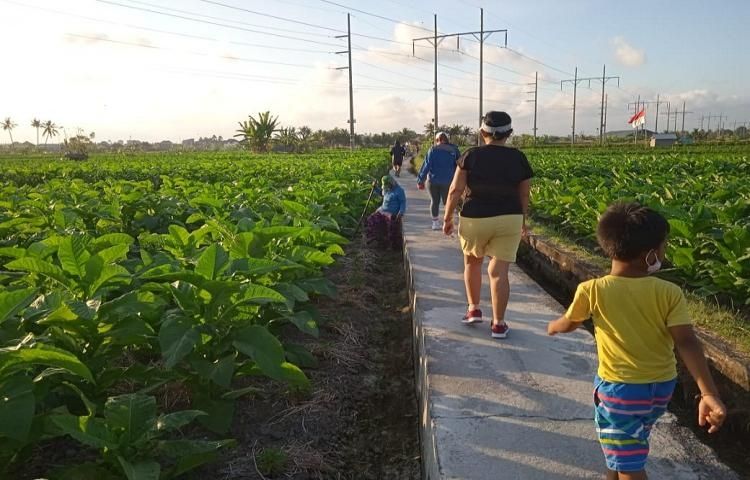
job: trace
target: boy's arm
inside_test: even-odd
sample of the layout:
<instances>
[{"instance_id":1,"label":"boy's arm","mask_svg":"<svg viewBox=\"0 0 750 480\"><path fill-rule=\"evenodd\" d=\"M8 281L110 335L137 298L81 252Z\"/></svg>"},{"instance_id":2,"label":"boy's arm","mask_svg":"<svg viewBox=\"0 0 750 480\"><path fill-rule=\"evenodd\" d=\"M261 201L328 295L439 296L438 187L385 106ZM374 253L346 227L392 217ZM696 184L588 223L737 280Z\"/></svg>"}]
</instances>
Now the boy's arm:
<instances>
[{"instance_id":1,"label":"boy's arm","mask_svg":"<svg viewBox=\"0 0 750 480\"><path fill-rule=\"evenodd\" d=\"M552 336L559 333L568 333L573 331L580 327L583 322L575 322L569 319L564 315L553 321L549 322L547 329L548 335Z\"/></svg>"},{"instance_id":2,"label":"boy's arm","mask_svg":"<svg viewBox=\"0 0 750 480\"><path fill-rule=\"evenodd\" d=\"M694 332L691 324L668 327L670 334L674 340L675 346L681 358L700 389L701 394L698 412L698 422L700 426L709 425L708 433L713 433L719 430L726 418L726 408L720 399L719 394L707 364L701 344Z\"/></svg>"}]
</instances>

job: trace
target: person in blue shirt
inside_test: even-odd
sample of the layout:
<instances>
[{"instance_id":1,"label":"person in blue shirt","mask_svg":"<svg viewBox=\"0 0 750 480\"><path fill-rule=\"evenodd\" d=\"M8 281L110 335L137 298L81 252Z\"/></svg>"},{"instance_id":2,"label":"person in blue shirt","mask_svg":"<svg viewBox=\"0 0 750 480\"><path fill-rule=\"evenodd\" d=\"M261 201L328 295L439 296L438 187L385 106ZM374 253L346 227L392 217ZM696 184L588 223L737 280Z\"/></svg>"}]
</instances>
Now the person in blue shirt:
<instances>
[{"instance_id":1,"label":"person in blue shirt","mask_svg":"<svg viewBox=\"0 0 750 480\"><path fill-rule=\"evenodd\" d=\"M406 197L403 189L391 176L387 175L381 178L380 187L376 182L372 183L376 193L383 197L382 205L372 214L367 218L366 231L368 242L375 243L385 247L389 246L394 249L400 249L402 244L401 221L406 209Z\"/></svg>"},{"instance_id":2,"label":"person in blue shirt","mask_svg":"<svg viewBox=\"0 0 750 480\"><path fill-rule=\"evenodd\" d=\"M442 226L439 220L439 213L440 201L445 206L449 189L456 169L456 163L460 155L459 149L449 142L449 138L446 132L437 132L435 139L436 143L427 153L417 178L418 189L424 189L426 180L429 181L429 191L431 199L432 230L441 230Z\"/></svg>"}]
</instances>

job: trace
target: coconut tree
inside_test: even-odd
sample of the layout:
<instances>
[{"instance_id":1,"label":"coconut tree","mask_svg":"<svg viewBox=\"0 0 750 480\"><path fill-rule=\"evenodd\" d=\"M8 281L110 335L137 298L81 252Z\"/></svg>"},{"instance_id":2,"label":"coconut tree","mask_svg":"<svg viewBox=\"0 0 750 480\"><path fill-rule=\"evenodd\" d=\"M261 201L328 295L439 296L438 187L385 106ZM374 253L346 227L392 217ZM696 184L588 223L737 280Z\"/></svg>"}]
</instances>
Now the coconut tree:
<instances>
[{"instance_id":1,"label":"coconut tree","mask_svg":"<svg viewBox=\"0 0 750 480\"><path fill-rule=\"evenodd\" d=\"M265 112L260 112L257 119L251 115L248 116L248 120L238 123L240 127L237 131L236 137L242 137L241 142L253 150L259 152L267 152L272 136L278 125L278 117L272 117L270 111Z\"/></svg>"},{"instance_id":2,"label":"coconut tree","mask_svg":"<svg viewBox=\"0 0 750 480\"><path fill-rule=\"evenodd\" d=\"M36 145L38 148L39 144L39 129L43 126L42 122L38 119L34 118L31 123L31 126L36 129Z\"/></svg>"},{"instance_id":3,"label":"coconut tree","mask_svg":"<svg viewBox=\"0 0 750 480\"><path fill-rule=\"evenodd\" d=\"M49 120L42 124L43 130L43 137L45 137L45 146L48 140L53 137L58 135L59 131L58 130L58 126Z\"/></svg>"},{"instance_id":4,"label":"coconut tree","mask_svg":"<svg viewBox=\"0 0 750 480\"><path fill-rule=\"evenodd\" d=\"M10 117L6 117L6 118L2 124L2 129L8 131L10 138L10 143L12 146L14 142L13 139L12 134L12 130L18 125L12 121Z\"/></svg>"}]
</instances>

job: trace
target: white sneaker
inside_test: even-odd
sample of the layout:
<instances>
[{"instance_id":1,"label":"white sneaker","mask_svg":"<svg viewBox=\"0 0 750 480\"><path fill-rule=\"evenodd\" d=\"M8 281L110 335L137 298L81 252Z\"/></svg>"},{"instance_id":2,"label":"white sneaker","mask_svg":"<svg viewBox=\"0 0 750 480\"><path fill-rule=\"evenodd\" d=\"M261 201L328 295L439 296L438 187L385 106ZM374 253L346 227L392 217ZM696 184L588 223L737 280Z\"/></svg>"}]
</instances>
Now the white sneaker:
<instances>
[{"instance_id":1,"label":"white sneaker","mask_svg":"<svg viewBox=\"0 0 750 480\"><path fill-rule=\"evenodd\" d=\"M433 220L432 223L432 230L438 231L436 230L442 230L442 225L440 221L438 220Z\"/></svg>"}]
</instances>

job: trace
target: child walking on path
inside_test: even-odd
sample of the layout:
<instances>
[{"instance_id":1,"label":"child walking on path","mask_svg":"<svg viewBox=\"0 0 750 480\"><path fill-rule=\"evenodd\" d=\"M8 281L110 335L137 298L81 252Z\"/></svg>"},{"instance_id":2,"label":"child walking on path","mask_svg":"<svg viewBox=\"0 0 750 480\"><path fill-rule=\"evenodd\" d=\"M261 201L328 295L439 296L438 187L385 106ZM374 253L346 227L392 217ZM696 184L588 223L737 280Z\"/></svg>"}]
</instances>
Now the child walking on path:
<instances>
[{"instance_id":1,"label":"child walking on path","mask_svg":"<svg viewBox=\"0 0 750 480\"><path fill-rule=\"evenodd\" d=\"M673 351L675 347L699 387L698 423L714 434L722 425L726 416L726 411L708 368L701 345L694 333L685 298L679 286L648 275L658 271L664 258L669 224L659 213L636 203L611 205L599 221L597 232L599 244L612 261L611 274L579 284L571 305L565 314L548 325L548 335L572 332L586 319L593 318L599 364L594 384L595 422L599 440L607 465L607 480L646 480L645 466L649 451L649 435L655 422L666 410L676 384L676 359Z\"/></svg>"}]
</instances>

